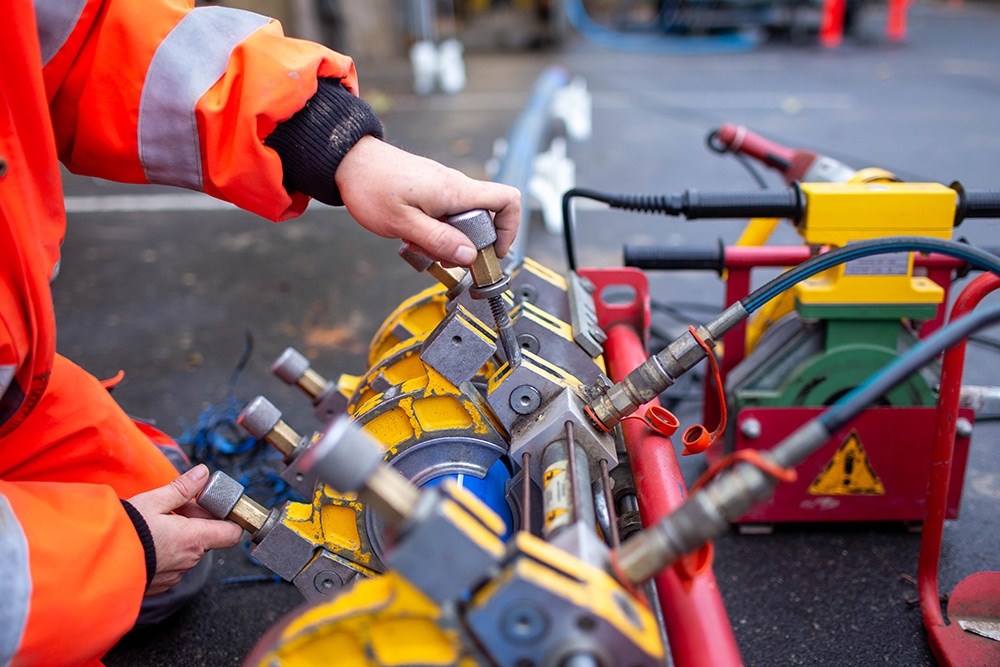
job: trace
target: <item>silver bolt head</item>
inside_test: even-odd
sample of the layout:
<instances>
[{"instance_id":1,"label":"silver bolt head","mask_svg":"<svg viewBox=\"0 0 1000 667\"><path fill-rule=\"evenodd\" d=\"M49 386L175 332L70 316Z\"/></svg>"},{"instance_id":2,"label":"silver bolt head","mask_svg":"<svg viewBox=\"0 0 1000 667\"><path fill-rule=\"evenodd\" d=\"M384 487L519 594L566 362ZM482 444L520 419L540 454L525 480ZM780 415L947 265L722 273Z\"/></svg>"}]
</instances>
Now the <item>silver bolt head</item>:
<instances>
[{"instance_id":1,"label":"silver bolt head","mask_svg":"<svg viewBox=\"0 0 1000 667\"><path fill-rule=\"evenodd\" d=\"M756 439L760 437L762 433L762 425L758 419L751 417L741 421L739 428L743 436L749 439Z\"/></svg>"}]
</instances>

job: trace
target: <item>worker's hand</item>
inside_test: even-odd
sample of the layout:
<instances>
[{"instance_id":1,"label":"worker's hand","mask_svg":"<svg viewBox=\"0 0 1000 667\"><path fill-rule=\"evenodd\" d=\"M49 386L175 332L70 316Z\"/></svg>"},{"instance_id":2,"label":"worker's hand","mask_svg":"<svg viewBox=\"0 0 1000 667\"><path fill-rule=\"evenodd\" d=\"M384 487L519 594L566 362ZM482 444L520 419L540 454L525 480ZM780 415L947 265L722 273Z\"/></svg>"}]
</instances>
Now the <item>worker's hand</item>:
<instances>
[{"instance_id":1,"label":"worker's hand","mask_svg":"<svg viewBox=\"0 0 1000 667\"><path fill-rule=\"evenodd\" d=\"M143 515L152 536L156 553L156 570L147 592L147 596L162 593L177 583L186 571L194 567L208 550L231 547L238 543L242 535L242 528L230 522L213 518L192 500L208 481L208 469L203 465L198 465L164 486L136 495L127 501Z\"/></svg>"},{"instance_id":2,"label":"worker's hand","mask_svg":"<svg viewBox=\"0 0 1000 667\"><path fill-rule=\"evenodd\" d=\"M476 249L465 235L441 220L448 216L474 209L486 209L493 212L497 235L495 247L498 256L504 257L515 237L520 218L520 194L516 188L498 183L474 180L455 170L429 159L414 155L368 135L361 139L344 157L335 173L335 180L348 210L360 224L377 235L388 238L399 238L419 246L435 259L454 265L469 266L475 259Z\"/></svg>"}]
</instances>

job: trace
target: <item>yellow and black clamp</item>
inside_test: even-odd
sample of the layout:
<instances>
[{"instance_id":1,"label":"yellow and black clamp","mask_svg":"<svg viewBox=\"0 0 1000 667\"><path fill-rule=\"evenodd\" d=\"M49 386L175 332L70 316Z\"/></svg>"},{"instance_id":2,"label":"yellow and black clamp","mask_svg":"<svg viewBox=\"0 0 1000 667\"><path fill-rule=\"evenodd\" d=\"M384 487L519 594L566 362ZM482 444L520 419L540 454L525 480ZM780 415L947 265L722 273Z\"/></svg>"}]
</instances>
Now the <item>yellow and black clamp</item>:
<instances>
[{"instance_id":1,"label":"yellow and black clamp","mask_svg":"<svg viewBox=\"0 0 1000 667\"><path fill-rule=\"evenodd\" d=\"M301 504L287 502L269 510L245 494L245 487L221 471L215 471L196 499L197 504L217 518L233 521L249 532L252 544L251 551L254 558L287 581L292 582L308 600L326 599L339 590L357 575L357 569L347 561L317 546L314 542L305 538L288 525L288 513L296 510Z\"/></svg>"},{"instance_id":2,"label":"yellow and black clamp","mask_svg":"<svg viewBox=\"0 0 1000 667\"><path fill-rule=\"evenodd\" d=\"M468 491L448 482L423 492L385 462L380 444L348 418L341 418L332 424L305 456L304 465L317 477L342 493L356 492L362 501L377 511L387 526L392 545L387 556L387 565L405 578L429 598L439 604L457 601L476 584L485 580L503 557L505 550L502 536L506 529L503 521Z\"/></svg>"}]
</instances>

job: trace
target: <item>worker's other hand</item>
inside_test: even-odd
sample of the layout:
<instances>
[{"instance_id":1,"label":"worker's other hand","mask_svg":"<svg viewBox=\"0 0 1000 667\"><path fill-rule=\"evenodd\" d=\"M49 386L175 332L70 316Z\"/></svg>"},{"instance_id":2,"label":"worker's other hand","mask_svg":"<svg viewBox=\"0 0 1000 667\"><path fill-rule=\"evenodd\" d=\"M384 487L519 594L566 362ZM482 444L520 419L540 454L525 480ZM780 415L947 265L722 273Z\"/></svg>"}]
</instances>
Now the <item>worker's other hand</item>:
<instances>
[{"instance_id":1,"label":"worker's other hand","mask_svg":"<svg viewBox=\"0 0 1000 667\"><path fill-rule=\"evenodd\" d=\"M209 477L207 467L201 464L196 466L166 485L137 495L127 501L143 515L152 536L156 553L156 571L146 592L147 596L162 593L177 583L186 571L194 567L208 550L231 547L238 543L242 535L242 528L230 522L213 518L193 501L198 492L204 487Z\"/></svg>"},{"instance_id":2,"label":"worker's other hand","mask_svg":"<svg viewBox=\"0 0 1000 667\"><path fill-rule=\"evenodd\" d=\"M495 246L498 257L504 257L515 238L520 218L521 197L517 189L503 184L474 180L457 171L432 160L414 155L368 135L361 139L344 157L335 173L335 180L348 211L363 226L381 237L398 238L417 245L437 260L456 265L467 266L475 260L476 250L466 236L443 221L448 216L474 209L485 209L493 212L497 235Z\"/></svg>"}]
</instances>

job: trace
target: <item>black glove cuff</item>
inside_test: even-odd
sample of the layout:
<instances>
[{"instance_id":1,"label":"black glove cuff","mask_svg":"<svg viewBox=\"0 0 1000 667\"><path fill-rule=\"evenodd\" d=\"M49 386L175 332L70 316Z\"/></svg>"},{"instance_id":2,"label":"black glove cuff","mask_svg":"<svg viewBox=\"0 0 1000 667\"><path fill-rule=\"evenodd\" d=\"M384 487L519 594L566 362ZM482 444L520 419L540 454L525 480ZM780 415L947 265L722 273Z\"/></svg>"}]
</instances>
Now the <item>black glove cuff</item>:
<instances>
[{"instance_id":1,"label":"black glove cuff","mask_svg":"<svg viewBox=\"0 0 1000 667\"><path fill-rule=\"evenodd\" d=\"M287 191L302 193L329 205L342 205L343 201L334 179L337 168L348 151L364 136L371 135L383 139L383 129L381 123L370 106L340 85L340 79L319 79L317 92L302 109L285 122L280 123L263 143L278 152L284 172L283 184Z\"/></svg>"},{"instance_id":2,"label":"black glove cuff","mask_svg":"<svg viewBox=\"0 0 1000 667\"><path fill-rule=\"evenodd\" d=\"M156 552L152 536L147 523L139 511L126 500L122 499L121 502L128 516L132 522L138 535L144 551L146 571L146 590L151 583L156 570Z\"/></svg>"}]
</instances>

